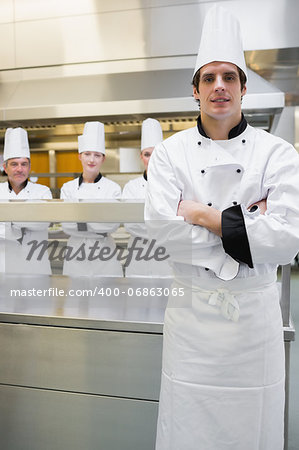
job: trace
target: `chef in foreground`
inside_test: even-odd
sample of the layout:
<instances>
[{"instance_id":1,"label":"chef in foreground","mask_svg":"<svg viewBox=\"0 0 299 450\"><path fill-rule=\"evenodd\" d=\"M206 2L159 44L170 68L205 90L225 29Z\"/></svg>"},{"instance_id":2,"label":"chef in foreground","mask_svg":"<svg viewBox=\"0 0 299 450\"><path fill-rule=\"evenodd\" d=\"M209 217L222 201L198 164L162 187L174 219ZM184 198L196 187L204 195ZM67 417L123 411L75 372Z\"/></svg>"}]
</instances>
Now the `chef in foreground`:
<instances>
[{"instance_id":1,"label":"chef in foreground","mask_svg":"<svg viewBox=\"0 0 299 450\"><path fill-rule=\"evenodd\" d=\"M39 275L47 275L51 274L51 268L47 253L44 253L41 259L38 259L38 253L31 252L32 247L31 242L35 240L36 244L48 241L48 229L49 223L37 222L12 222L10 223L1 223L0 232L1 264L1 272L16 274ZM22 128L7 128L4 141L3 167L7 175L7 181L0 184L0 200L33 200L52 199L52 194L48 187L29 181L30 167L30 151L27 132ZM28 218L30 209L28 206Z\"/></svg>"},{"instance_id":2,"label":"chef in foreground","mask_svg":"<svg viewBox=\"0 0 299 450\"><path fill-rule=\"evenodd\" d=\"M289 143L262 130L249 126L241 111L242 98L246 93L247 74L238 21L225 9L217 5L209 10L205 19L193 80L193 95L200 103L200 114L195 127L175 134L156 147L150 161L148 173L148 193L145 212L146 220L168 220L169 229L179 228L180 220L185 227L182 233L169 233L167 244L171 250L176 281L174 285L184 288L184 303L173 296L169 298L165 316L162 376L156 450L283 450L284 398L284 353L282 321L276 279L277 265L291 262L299 248L299 158L297 152ZM188 240L192 242L192 260L185 260L183 249ZM161 227L159 237L167 232L167 227Z\"/></svg>"},{"instance_id":3,"label":"chef in foreground","mask_svg":"<svg viewBox=\"0 0 299 450\"><path fill-rule=\"evenodd\" d=\"M149 161L156 145L163 141L163 132L159 121L155 119L149 118L143 121L141 131L141 150L140 157L144 167L143 175L134 179L129 181L123 188L122 197L123 200L138 201L144 201L147 189L147 170ZM168 278L172 277L172 270L166 259L159 261L154 259L148 260L137 260L133 257L137 254L136 250L132 259L126 268L125 277L151 277ZM142 223L126 223L125 228L131 235L128 244L129 249L134 246L134 242L137 242L136 248L142 248L144 253L146 252L151 243L149 239L146 226Z\"/></svg>"},{"instance_id":4,"label":"chef in foreground","mask_svg":"<svg viewBox=\"0 0 299 450\"><path fill-rule=\"evenodd\" d=\"M116 277L123 276L122 267L115 252L116 247L113 238L109 235L118 228L119 223L63 223L63 230L70 236L66 245L72 249L72 254L76 256L69 260L66 258L63 265L63 274L75 277ZM112 201L121 198L121 189L119 185L103 176L100 172L100 168L105 160L105 139L104 124L97 121L93 121L85 123L83 134L78 137L78 148L79 156L82 166L82 173L79 177L64 184L61 189L61 199L72 201L78 201L82 200L94 202L99 201ZM103 248L107 249L105 258L100 257L100 253ZM96 249L91 257L90 250L92 248Z\"/></svg>"}]
</instances>

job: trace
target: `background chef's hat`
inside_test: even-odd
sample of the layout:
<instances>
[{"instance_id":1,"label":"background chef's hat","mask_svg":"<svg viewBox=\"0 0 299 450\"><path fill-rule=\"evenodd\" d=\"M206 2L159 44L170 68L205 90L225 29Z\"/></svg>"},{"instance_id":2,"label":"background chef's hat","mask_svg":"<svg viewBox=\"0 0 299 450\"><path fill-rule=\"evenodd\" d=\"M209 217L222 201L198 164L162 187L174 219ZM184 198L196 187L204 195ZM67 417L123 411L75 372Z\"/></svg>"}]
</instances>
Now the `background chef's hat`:
<instances>
[{"instance_id":1,"label":"background chef's hat","mask_svg":"<svg viewBox=\"0 0 299 450\"><path fill-rule=\"evenodd\" d=\"M205 65L214 61L219 61L232 63L239 67L243 71L247 79L247 72L243 48L240 26L239 21L226 9L218 5L214 5L207 13L204 21L199 49L195 67L194 76L198 69Z\"/></svg>"},{"instance_id":2,"label":"background chef's hat","mask_svg":"<svg viewBox=\"0 0 299 450\"><path fill-rule=\"evenodd\" d=\"M142 124L141 137L141 151L149 147L153 147L159 143L163 141L163 135L161 126L158 120L152 119L153 118L149 118L145 120L144 120Z\"/></svg>"},{"instance_id":3,"label":"background chef's hat","mask_svg":"<svg viewBox=\"0 0 299 450\"><path fill-rule=\"evenodd\" d=\"M84 128L83 135L78 136L78 152L81 153L87 151L92 151L99 152L105 155L105 137L104 124L100 122L96 121L86 122Z\"/></svg>"},{"instance_id":4,"label":"background chef's hat","mask_svg":"<svg viewBox=\"0 0 299 450\"><path fill-rule=\"evenodd\" d=\"M30 152L27 131L22 128L18 127L19 128L8 128L5 133L4 146L4 152L3 157L4 161L13 158L30 158Z\"/></svg>"}]
</instances>

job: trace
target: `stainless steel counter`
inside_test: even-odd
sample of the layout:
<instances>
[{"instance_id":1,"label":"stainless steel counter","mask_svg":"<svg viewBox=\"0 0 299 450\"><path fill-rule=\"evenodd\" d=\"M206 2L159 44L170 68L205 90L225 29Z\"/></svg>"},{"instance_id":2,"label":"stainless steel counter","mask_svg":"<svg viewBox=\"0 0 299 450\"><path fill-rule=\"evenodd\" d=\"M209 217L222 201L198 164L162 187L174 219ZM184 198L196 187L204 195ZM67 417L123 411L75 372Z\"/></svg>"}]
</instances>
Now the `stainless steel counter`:
<instances>
[{"instance_id":1,"label":"stainless steel counter","mask_svg":"<svg viewBox=\"0 0 299 450\"><path fill-rule=\"evenodd\" d=\"M167 297L139 295L139 290L159 287L168 289L171 280L137 279L98 279L95 284L86 279L72 280L61 276L25 277L19 278L6 276L1 278L0 309L0 406L0 447L6 450L60 450L64 449L111 450L154 449L161 371L163 318ZM105 296L80 296L84 289L92 289L96 286L104 289ZM22 296L26 289L49 290L46 296ZM71 290L78 291L78 296L59 296ZM10 289L20 289L19 293L11 294ZM119 291L110 294L110 290L116 287Z\"/></svg>"},{"instance_id":2,"label":"stainless steel counter","mask_svg":"<svg viewBox=\"0 0 299 450\"><path fill-rule=\"evenodd\" d=\"M16 277L7 275L0 277L1 292L0 297L0 322L7 322L54 326L84 328L101 330L157 333L161 334L165 307L167 302L167 294L171 283L171 279L115 278L110 277L91 279L85 276L74 279L63 276ZM42 295L38 296L38 290ZM151 287L153 291L150 296Z\"/></svg>"},{"instance_id":3,"label":"stainless steel counter","mask_svg":"<svg viewBox=\"0 0 299 450\"><path fill-rule=\"evenodd\" d=\"M166 279L151 279L99 278L93 282L87 278L71 279L63 276L17 277L5 275L1 277L0 304L0 407L0 446L6 450L41 450L61 450L67 448L74 450L113 450L154 449L161 369L163 317L168 295L149 295L150 289L160 287L162 294L167 294L171 281ZM289 326L285 326L285 340L288 393L288 372L290 340L294 339L294 330ZM89 290L99 289L100 295L90 295Z\"/></svg>"},{"instance_id":4,"label":"stainless steel counter","mask_svg":"<svg viewBox=\"0 0 299 450\"><path fill-rule=\"evenodd\" d=\"M70 278L58 275L48 276L12 276L1 274L0 280L0 448L7 450L83 450L154 450L161 370L163 317L171 281L166 279L86 278ZM22 221L28 204L35 221L96 221L137 222L143 219L143 205L121 202L96 204L92 203L65 203L53 202L4 202L1 206L1 221ZM285 267L282 274L281 299L286 355L286 450L287 444L288 399L290 344L296 335L290 319L289 296L290 267ZM158 295L157 287L161 289L162 295ZM154 295L149 294L152 287Z\"/></svg>"}]
</instances>

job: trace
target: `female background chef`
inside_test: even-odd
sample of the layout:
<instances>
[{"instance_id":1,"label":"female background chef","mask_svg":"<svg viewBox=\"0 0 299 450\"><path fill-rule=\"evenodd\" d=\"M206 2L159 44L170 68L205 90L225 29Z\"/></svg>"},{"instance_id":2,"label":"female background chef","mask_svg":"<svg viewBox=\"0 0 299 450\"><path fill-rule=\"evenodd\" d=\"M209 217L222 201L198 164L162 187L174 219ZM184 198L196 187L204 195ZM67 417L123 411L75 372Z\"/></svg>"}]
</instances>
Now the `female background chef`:
<instances>
[{"instance_id":1,"label":"female background chef","mask_svg":"<svg viewBox=\"0 0 299 450\"><path fill-rule=\"evenodd\" d=\"M144 201L146 195L147 185L147 169L149 161L155 146L159 143L163 141L163 135L160 123L156 119L148 118L142 122L141 137L141 152L140 156L145 169L143 175L130 181L124 186L122 194L122 199L127 200L140 200ZM143 260L136 261L134 257L126 269L126 277L154 277L167 278L172 276L172 270L167 260L159 261L152 259L147 261ZM145 225L140 223L126 223L125 228L131 235L128 244L128 249L132 246L136 237L146 239L147 243L138 239L138 247L142 247L144 254L151 243L148 239L148 233Z\"/></svg>"},{"instance_id":2,"label":"female background chef","mask_svg":"<svg viewBox=\"0 0 299 450\"><path fill-rule=\"evenodd\" d=\"M37 258L38 254L33 253L31 258L27 260L31 248L30 241L42 242L48 239L48 223L36 222L15 222L13 223L1 224L0 238L1 254L1 272L19 274L39 275L43 274L47 275L51 274L50 264L47 254L44 254L40 261ZM52 199L52 194L48 187L38 184L30 182L28 178L30 170L30 152L28 138L26 130L19 128L8 128L5 133L3 163L4 168L9 180L0 184L0 200L29 200Z\"/></svg>"},{"instance_id":3,"label":"female background chef","mask_svg":"<svg viewBox=\"0 0 299 450\"><path fill-rule=\"evenodd\" d=\"M185 295L178 305L177 297L170 297L165 317L162 380L156 450L283 450L284 390L284 356L282 323L276 281L277 265L289 263L299 249L299 158L294 148L286 142L263 131L249 126L241 112L241 98L246 92L246 69L238 22L226 9L216 6L209 10L204 23L193 83L194 98L200 101L201 112L196 127L178 133L157 146L149 164L148 179L148 195L144 218L152 220L168 220L170 229L184 219L185 229L181 234L168 233L168 243L172 251L177 286L183 287ZM187 247L189 239L192 243L192 262L184 260L183 237Z\"/></svg>"},{"instance_id":4,"label":"female background chef","mask_svg":"<svg viewBox=\"0 0 299 450\"><path fill-rule=\"evenodd\" d=\"M64 184L61 189L61 198L74 201L83 200L88 200L92 201L101 200L107 200L112 201L121 197L121 189L119 185L101 175L100 169L105 159L105 140L104 125L99 122L95 121L85 123L83 135L78 137L78 144L79 158L82 164L83 171L80 177ZM76 258L69 260L65 259L63 267L63 274L74 277L81 276L81 277L106 276L114 277L123 275L121 264L117 259L116 255L111 258L88 260L88 249L94 246L95 242L98 242L97 246L101 248L105 247L109 249L111 256L114 252L115 248L115 244L112 238L108 235L117 229L120 224L114 223L64 223L63 228L66 233L70 235L67 245L73 249L74 255L80 248L85 248L87 256L83 258L82 253Z\"/></svg>"}]
</instances>

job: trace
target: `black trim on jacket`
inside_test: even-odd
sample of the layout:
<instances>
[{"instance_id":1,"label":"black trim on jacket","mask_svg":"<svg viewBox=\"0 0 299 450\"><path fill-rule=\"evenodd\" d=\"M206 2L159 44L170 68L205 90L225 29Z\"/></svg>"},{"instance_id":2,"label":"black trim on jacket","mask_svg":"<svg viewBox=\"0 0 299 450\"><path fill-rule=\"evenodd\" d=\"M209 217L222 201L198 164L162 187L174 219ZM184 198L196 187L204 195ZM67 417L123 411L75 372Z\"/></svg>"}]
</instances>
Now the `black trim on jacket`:
<instances>
[{"instance_id":1,"label":"black trim on jacket","mask_svg":"<svg viewBox=\"0 0 299 450\"><path fill-rule=\"evenodd\" d=\"M95 179L93 183L97 183L102 178L102 174L100 172ZM82 173L79 178L78 185L79 183L79 188L83 182L83 173Z\"/></svg>"},{"instance_id":2,"label":"black trim on jacket","mask_svg":"<svg viewBox=\"0 0 299 450\"><path fill-rule=\"evenodd\" d=\"M231 129L228 135L228 139L230 139L234 138L238 136L244 132L247 126L247 122L245 118L243 112L242 115L241 120L238 125ZM197 119L197 127L200 134L205 137L210 139L210 138L206 133L203 128L201 120L201 116L199 115Z\"/></svg>"},{"instance_id":3,"label":"black trim on jacket","mask_svg":"<svg viewBox=\"0 0 299 450\"><path fill-rule=\"evenodd\" d=\"M236 205L228 208L222 212L222 241L225 252L237 261L247 264L251 268L253 268L252 258L247 234L243 215L242 210L240 205Z\"/></svg>"}]
</instances>

